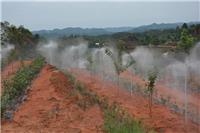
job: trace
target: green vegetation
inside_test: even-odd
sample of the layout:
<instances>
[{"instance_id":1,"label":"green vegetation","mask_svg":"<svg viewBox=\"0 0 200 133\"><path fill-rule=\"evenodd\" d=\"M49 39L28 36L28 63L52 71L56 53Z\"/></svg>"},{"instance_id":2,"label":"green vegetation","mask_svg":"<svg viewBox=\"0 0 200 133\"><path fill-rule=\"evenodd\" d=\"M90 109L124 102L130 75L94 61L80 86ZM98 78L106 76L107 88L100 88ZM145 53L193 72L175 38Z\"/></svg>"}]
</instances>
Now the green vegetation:
<instances>
[{"instance_id":1,"label":"green vegetation","mask_svg":"<svg viewBox=\"0 0 200 133\"><path fill-rule=\"evenodd\" d=\"M154 30L149 30L144 32L126 33L116 33L118 34L117 38L126 42L132 42L132 44L137 45L150 45L148 44L155 45L172 45L177 46L177 45L182 39L181 40L182 33L184 29L187 29L188 34L193 37L195 38L195 42L199 40L200 40L200 24L187 25L186 23L181 27L177 27L176 29L172 29ZM114 34L113 36L115 36Z\"/></svg>"},{"instance_id":2,"label":"green vegetation","mask_svg":"<svg viewBox=\"0 0 200 133\"><path fill-rule=\"evenodd\" d=\"M4 116L4 114L7 109L9 110L13 108L12 106L15 105L18 100L20 96L22 96L25 91L27 87L31 82L33 78L37 75L44 64L44 58L40 57L36 59L32 62L32 64L28 66L24 66L17 71L15 75L11 79L7 80L4 81L3 88L4 89L3 93L1 97L1 116Z\"/></svg>"},{"instance_id":3,"label":"green vegetation","mask_svg":"<svg viewBox=\"0 0 200 133\"><path fill-rule=\"evenodd\" d=\"M200 40L200 24L182 24L184 25L179 27L170 29L159 29L151 30L151 29L139 32L137 31L121 32L109 34L95 36L74 34L68 35L67 34L62 36L58 36L57 40L56 40L61 48L67 45L75 45L83 41L89 44L88 48L100 48L107 45L111 42L116 45L116 47L119 51L118 50L119 56L123 52L134 48L139 45L143 45L147 46L149 45L158 46L156 45L163 46L176 46L180 49L186 51L196 42ZM1 45L9 44L13 44L15 47L14 51L17 53L17 58L26 58L35 57L36 54L35 49L39 41L46 42L45 38L42 37L37 34L33 34L27 29L22 26L17 27L6 22L1 22Z\"/></svg>"},{"instance_id":4,"label":"green vegetation","mask_svg":"<svg viewBox=\"0 0 200 133\"><path fill-rule=\"evenodd\" d=\"M7 58L3 59L2 57L1 65L1 69L2 69L11 62L18 59L19 52L18 54L17 50L13 49L12 49L9 54Z\"/></svg>"},{"instance_id":5,"label":"green vegetation","mask_svg":"<svg viewBox=\"0 0 200 133\"><path fill-rule=\"evenodd\" d=\"M105 132L110 133L143 133L145 132L140 122L135 120L125 111L118 105L114 103L111 105L109 105L107 100L104 98L100 98L94 93L88 90L84 85L77 81L76 80L74 76L68 72L65 72L66 76L68 77L70 81L82 96L87 97L87 103L85 99L78 102L78 105L84 109L91 105L97 104L100 106L104 113L104 124L103 128Z\"/></svg>"},{"instance_id":6,"label":"green vegetation","mask_svg":"<svg viewBox=\"0 0 200 133\"><path fill-rule=\"evenodd\" d=\"M106 132L109 133L143 133L145 132L140 123L140 122L137 121L131 118L126 112L119 108L120 107L114 104L111 107L104 109L104 127Z\"/></svg>"},{"instance_id":7,"label":"green vegetation","mask_svg":"<svg viewBox=\"0 0 200 133\"><path fill-rule=\"evenodd\" d=\"M131 59L130 62L129 62L125 65L122 64L122 49L121 51L119 47L118 50L119 48L118 53L119 51L118 56L119 57L115 58L111 50L107 48L105 50L105 54L109 56L113 61L117 74L119 75L119 74L127 69L129 68L127 67L129 67L135 63L135 61L132 56L128 53L126 54L129 54L129 58Z\"/></svg>"},{"instance_id":8,"label":"green vegetation","mask_svg":"<svg viewBox=\"0 0 200 133\"><path fill-rule=\"evenodd\" d=\"M27 29L22 26L17 27L13 25L10 25L8 22L4 21L6 22L1 22L1 45L3 45L7 43L12 44L14 44L16 48L24 46L30 46L37 43L38 42L40 37L39 36L38 34L34 35Z\"/></svg>"},{"instance_id":9,"label":"green vegetation","mask_svg":"<svg viewBox=\"0 0 200 133\"><path fill-rule=\"evenodd\" d=\"M147 90L149 94L149 113L151 117L152 113L152 110L153 96L154 91L155 87L155 82L157 78L157 73L155 72L149 72L148 78L147 89Z\"/></svg>"},{"instance_id":10,"label":"green vegetation","mask_svg":"<svg viewBox=\"0 0 200 133\"><path fill-rule=\"evenodd\" d=\"M182 49L183 50L187 53L189 53L189 51L194 45L195 39L190 33L189 35L189 31L185 28L184 28L181 33L180 42L178 44L178 48Z\"/></svg>"},{"instance_id":11,"label":"green vegetation","mask_svg":"<svg viewBox=\"0 0 200 133\"><path fill-rule=\"evenodd\" d=\"M40 41L44 41L44 38L41 38L38 34L34 35L27 29L22 26L17 27L5 21L6 22L1 22L1 29L0 33L1 37L1 46L6 46L4 45L10 44L14 46L14 50L13 48L9 53L8 57L4 59L2 59L1 64L1 68L2 68L11 62L15 60L28 59L37 57L36 47L38 42Z\"/></svg>"},{"instance_id":12,"label":"green vegetation","mask_svg":"<svg viewBox=\"0 0 200 133\"><path fill-rule=\"evenodd\" d=\"M158 46L175 46L179 45L180 42L182 42L184 34L183 36L184 31L185 33L184 29L187 29L187 37L189 34L189 38L192 37L194 38L194 43L198 41L200 41L200 24L193 24L191 25L183 24L183 26L175 28L176 29L161 29L149 30L141 32L123 32L115 33L110 35L90 36L83 36L84 39L88 40L90 48L91 47L95 47L95 42L99 42L101 44L105 44L106 46L106 42L110 42L108 41L114 42L115 45L116 43L116 47L122 49L124 51L135 48L135 47L139 45L143 45L147 46L149 45Z\"/></svg>"}]
</instances>

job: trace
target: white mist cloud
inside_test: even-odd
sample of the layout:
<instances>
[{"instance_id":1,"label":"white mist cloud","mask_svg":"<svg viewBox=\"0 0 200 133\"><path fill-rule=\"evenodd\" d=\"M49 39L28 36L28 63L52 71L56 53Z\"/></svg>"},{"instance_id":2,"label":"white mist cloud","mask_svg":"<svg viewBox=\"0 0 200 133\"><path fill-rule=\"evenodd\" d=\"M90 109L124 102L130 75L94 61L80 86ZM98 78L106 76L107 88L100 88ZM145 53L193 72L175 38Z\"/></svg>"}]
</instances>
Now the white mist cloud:
<instances>
[{"instance_id":1,"label":"white mist cloud","mask_svg":"<svg viewBox=\"0 0 200 133\"><path fill-rule=\"evenodd\" d=\"M185 57L182 61L173 54L175 53L163 53L158 50L142 47L138 47L133 51L129 54L125 53L122 55L123 65L127 64L127 62L130 62L130 54L136 62L136 63L129 67L132 71L146 79L149 71L156 69L159 73L159 80L165 80L166 85L172 88L184 88L185 78L186 73L188 77L187 79L190 80L193 78L200 79L200 44L197 44L191 51L189 55ZM62 69L79 68L83 69L87 69L92 72L101 76L116 77L116 69L114 65L113 61L109 56L105 54L106 47L100 48L88 48L88 44L84 41L80 42L76 45L67 45L63 48L64 47L60 48L56 42L51 41L47 44L43 44L38 47L39 52L45 57L49 63L54 65ZM118 53L116 49L111 46L107 46L112 52L114 57L117 58ZM89 56L91 58L92 64L88 59Z\"/></svg>"},{"instance_id":2,"label":"white mist cloud","mask_svg":"<svg viewBox=\"0 0 200 133\"><path fill-rule=\"evenodd\" d=\"M10 44L4 44L6 45L1 45L1 52L0 50L1 55L1 59L2 59L6 58L11 50L14 49L14 45Z\"/></svg>"}]
</instances>

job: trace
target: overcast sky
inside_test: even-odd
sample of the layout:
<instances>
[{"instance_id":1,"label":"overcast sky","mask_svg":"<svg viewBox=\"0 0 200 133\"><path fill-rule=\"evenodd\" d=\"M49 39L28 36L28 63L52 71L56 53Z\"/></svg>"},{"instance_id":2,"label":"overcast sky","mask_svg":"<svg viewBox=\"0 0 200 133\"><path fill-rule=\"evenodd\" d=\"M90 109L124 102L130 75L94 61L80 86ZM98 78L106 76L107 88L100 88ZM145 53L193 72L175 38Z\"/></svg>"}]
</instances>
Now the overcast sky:
<instances>
[{"instance_id":1,"label":"overcast sky","mask_svg":"<svg viewBox=\"0 0 200 133\"><path fill-rule=\"evenodd\" d=\"M182 22L199 21L200 17L199 15L200 9L199 11L200 2L196 1L190 2L131 2L12 2L14 1L7 2L3 1L2 4L2 12L1 16L3 21L7 21L18 26L23 25L31 30L52 29L56 28L75 27L84 27L82 28L90 27L108 27L131 26L135 27L146 24L157 23L165 23Z\"/></svg>"}]
</instances>

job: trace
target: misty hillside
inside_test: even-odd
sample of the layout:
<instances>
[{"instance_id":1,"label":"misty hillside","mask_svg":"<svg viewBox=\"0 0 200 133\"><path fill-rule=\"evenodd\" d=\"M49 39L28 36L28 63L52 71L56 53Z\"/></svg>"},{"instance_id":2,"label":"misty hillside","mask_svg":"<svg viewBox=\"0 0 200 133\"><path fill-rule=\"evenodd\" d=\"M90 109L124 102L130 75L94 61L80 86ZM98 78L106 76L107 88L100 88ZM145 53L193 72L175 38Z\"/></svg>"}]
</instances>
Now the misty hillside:
<instances>
[{"instance_id":1,"label":"misty hillside","mask_svg":"<svg viewBox=\"0 0 200 133\"><path fill-rule=\"evenodd\" d=\"M134 28L131 30L129 31L132 32L144 32L150 30L155 30L170 29L174 29L178 26L180 26L184 23L171 23L169 24L165 23L167 24L162 23L160 24L154 23L150 25L145 25Z\"/></svg>"},{"instance_id":2,"label":"misty hillside","mask_svg":"<svg viewBox=\"0 0 200 133\"><path fill-rule=\"evenodd\" d=\"M134 28L131 30L129 31L132 32L144 32L150 30L156 30L171 29L175 29L178 25L179 27L183 25L185 23L180 22L182 23L162 23L160 24L154 23L150 25L145 25ZM193 24L197 24L200 23L200 22L191 22L186 24L190 25L189 26Z\"/></svg>"},{"instance_id":3,"label":"misty hillside","mask_svg":"<svg viewBox=\"0 0 200 133\"><path fill-rule=\"evenodd\" d=\"M96 36L106 34L110 34L112 33L105 30L106 29L94 28L88 28L82 29L84 28L74 27L76 28L68 27L70 28L59 29L47 30L33 31L34 34L38 34L45 37L58 37L63 36L78 35L83 35Z\"/></svg>"},{"instance_id":4,"label":"misty hillside","mask_svg":"<svg viewBox=\"0 0 200 133\"><path fill-rule=\"evenodd\" d=\"M116 27L100 28L87 28L73 27L75 28L71 27L67 27L69 28L60 29L46 30L33 31L34 34L38 34L45 37L57 37L62 36L79 35L83 35L94 36L103 35L107 34L106 35L119 32L123 32L131 30L134 27Z\"/></svg>"},{"instance_id":5,"label":"misty hillside","mask_svg":"<svg viewBox=\"0 0 200 133\"><path fill-rule=\"evenodd\" d=\"M107 27L109 28L104 28L106 31L114 33L121 32L125 32L133 29L133 27Z\"/></svg>"},{"instance_id":6,"label":"misty hillside","mask_svg":"<svg viewBox=\"0 0 200 133\"><path fill-rule=\"evenodd\" d=\"M101 35L106 35L121 32L144 32L150 30L170 29L174 29L178 26L180 26L184 23L163 23L159 24L153 23L154 24L140 26L138 27L132 28L134 27L116 27L98 28L86 28L74 27L70 27L62 29L44 30L35 31L31 32L34 34L38 34L45 37L50 38L50 37L54 37L54 38L63 36L78 35L96 36ZM191 22L187 24L189 25L198 23L200 22Z\"/></svg>"}]
</instances>

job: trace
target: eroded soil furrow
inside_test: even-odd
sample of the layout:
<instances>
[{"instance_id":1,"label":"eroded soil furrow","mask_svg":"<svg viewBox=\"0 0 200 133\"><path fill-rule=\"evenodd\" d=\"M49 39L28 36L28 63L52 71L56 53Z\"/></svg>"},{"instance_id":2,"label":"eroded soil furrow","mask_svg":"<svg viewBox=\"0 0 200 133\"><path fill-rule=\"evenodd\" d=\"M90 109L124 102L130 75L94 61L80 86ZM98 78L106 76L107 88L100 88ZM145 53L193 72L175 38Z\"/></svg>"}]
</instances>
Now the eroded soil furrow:
<instances>
[{"instance_id":1,"label":"eroded soil furrow","mask_svg":"<svg viewBox=\"0 0 200 133\"><path fill-rule=\"evenodd\" d=\"M159 132L170 133L199 133L200 131L199 125L196 124L189 120L185 123L184 117L181 115L177 113L172 112L170 109L165 106L156 104L154 102L152 109L152 117L149 116L148 99L139 95L134 94L134 92L131 96L130 93L126 91L111 83L106 83L101 80L97 77L92 77L91 79L91 75L86 71L73 69L71 71L81 83L85 84L90 90L94 92L100 97L104 97L108 98L108 101L112 103L116 102L120 104L122 108L126 109L129 113L133 115L133 117L140 120L148 127L154 128L155 130Z\"/></svg>"},{"instance_id":2,"label":"eroded soil furrow","mask_svg":"<svg viewBox=\"0 0 200 133\"><path fill-rule=\"evenodd\" d=\"M95 104L95 105L90 106L86 109L81 108L76 102L81 100L81 96L77 94L72 93L74 88L73 87L66 76L62 73L51 66L47 65L43 67L37 78L32 82L31 88L29 92L26 100L17 110L14 114L14 117L12 121L2 121L2 133L37 133L41 132L50 133L100 133L104 131L102 131L103 119L103 115L99 106Z\"/></svg>"}]
</instances>

